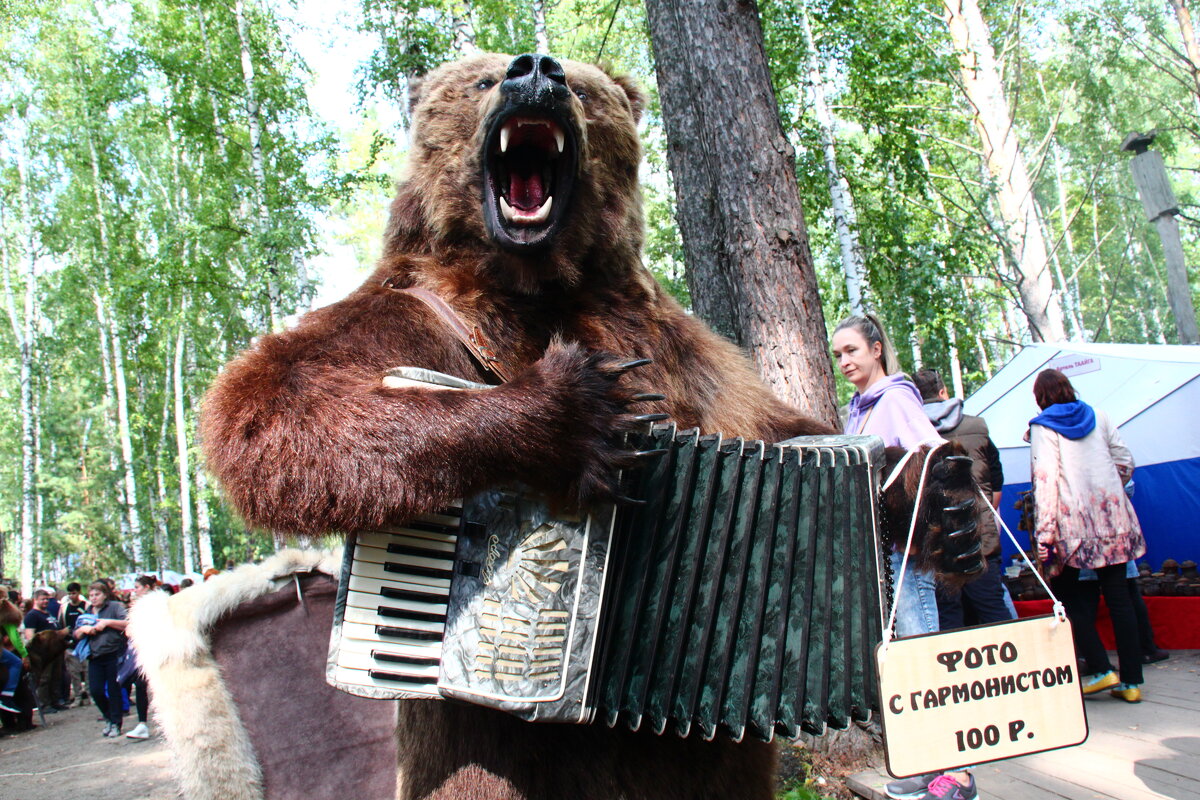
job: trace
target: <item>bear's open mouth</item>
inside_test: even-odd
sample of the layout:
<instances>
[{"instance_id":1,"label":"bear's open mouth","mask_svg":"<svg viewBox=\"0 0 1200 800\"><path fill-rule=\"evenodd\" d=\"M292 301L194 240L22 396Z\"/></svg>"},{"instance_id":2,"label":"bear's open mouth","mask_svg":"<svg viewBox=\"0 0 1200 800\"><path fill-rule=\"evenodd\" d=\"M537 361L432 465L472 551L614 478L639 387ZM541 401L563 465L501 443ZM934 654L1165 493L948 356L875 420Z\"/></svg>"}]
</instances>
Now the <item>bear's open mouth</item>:
<instances>
[{"instance_id":1,"label":"bear's open mouth","mask_svg":"<svg viewBox=\"0 0 1200 800\"><path fill-rule=\"evenodd\" d=\"M575 137L570 127L551 117L529 115L518 112L496 121L486 139L483 162L484 213L489 233L500 245L517 250L525 250L548 244L559 228L567 210L578 161Z\"/></svg>"}]
</instances>

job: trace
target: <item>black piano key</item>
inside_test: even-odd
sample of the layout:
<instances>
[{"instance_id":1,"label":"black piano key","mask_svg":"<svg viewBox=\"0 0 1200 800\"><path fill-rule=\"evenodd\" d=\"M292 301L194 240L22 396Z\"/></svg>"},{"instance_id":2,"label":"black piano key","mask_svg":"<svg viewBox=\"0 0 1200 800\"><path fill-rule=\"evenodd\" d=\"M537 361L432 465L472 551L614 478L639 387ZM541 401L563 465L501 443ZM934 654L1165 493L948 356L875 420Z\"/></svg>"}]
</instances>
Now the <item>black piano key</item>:
<instances>
[{"instance_id":1,"label":"black piano key","mask_svg":"<svg viewBox=\"0 0 1200 800\"><path fill-rule=\"evenodd\" d=\"M446 613L441 613L427 612L404 609L394 608L387 606L381 605L377 607L377 614L385 617L427 622L439 622L444 623L446 619Z\"/></svg>"},{"instance_id":2,"label":"black piano key","mask_svg":"<svg viewBox=\"0 0 1200 800\"><path fill-rule=\"evenodd\" d=\"M439 679L435 676L421 676L405 675L387 671L374 669L367 670L369 676L376 679L395 681L400 683L429 685L436 684Z\"/></svg>"},{"instance_id":3,"label":"black piano key","mask_svg":"<svg viewBox=\"0 0 1200 800\"><path fill-rule=\"evenodd\" d=\"M416 640L423 641L441 641L443 637L442 631L432 631L396 626L389 626L375 625L375 631L377 635L391 638Z\"/></svg>"},{"instance_id":4,"label":"black piano key","mask_svg":"<svg viewBox=\"0 0 1200 800\"><path fill-rule=\"evenodd\" d=\"M425 591L412 589L404 589L388 586L380 586L379 596L389 599L423 602L443 603L447 601L448 592L441 592L434 590Z\"/></svg>"},{"instance_id":5,"label":"black piano key","mask_svg":"<svg viewBox=\"0 0 1200 800\"><path fill-rule=\"evenodd\" d=\"M431 657L427 657L409 656L375 650L371 650L371 656L373 660L390 663L407 664L417 666L436 666L440 664L440 660L437 656Z\"/></svg>"},{"instance_id":6,"label":"black piano key","mask_svg":"<svg viewBox=\"0 0 1200 800\"><path fill-rule=\"evenodd\" d=\"M448 559L446 568L439 568L423 566L419 566L397 562L385 562L382 567L385 571L402 575L406 574L426 577L450 579L453 575L453 559Z\"/></svg>"},{"instance_id":7,"label":"black piano key","mask_svg":"<svg viewBox=\"0 0 1200 800\"><path fill-rule=\"evenodd\" d=\"M444 550L440 550L433 548L421 547L408 544L402 544L393 542L387 545L386 550L388 553L393 554L426 558L447 558L453 555Z\"/></svg>"}]
</instances>

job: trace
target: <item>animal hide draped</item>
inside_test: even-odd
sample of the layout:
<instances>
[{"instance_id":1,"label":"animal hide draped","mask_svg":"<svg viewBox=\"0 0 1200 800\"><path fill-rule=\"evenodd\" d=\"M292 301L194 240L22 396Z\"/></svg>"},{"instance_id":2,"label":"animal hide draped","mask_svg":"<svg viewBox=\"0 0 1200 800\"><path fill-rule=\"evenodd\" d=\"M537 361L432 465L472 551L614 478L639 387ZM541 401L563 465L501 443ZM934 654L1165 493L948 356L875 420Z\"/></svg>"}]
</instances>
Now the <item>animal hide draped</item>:
<instances>
[{"instance_id":1,"label":"animal hide draped","mask_svg":"<svg viewBox=\"0 0 1200 800\"><path fill-rule=\"evenodd\" d=\"M129 632L152 690L154 720L166 736L183 796L189 800L270 800L274 798L330 798L347 795L364 800L389 800L396 795L396 703L364 700L327 686L323 675L341 552L285 550L256 565L243 566L171 596L154 591L138 601L131 613Z\"/></svg>"}]
</instances>

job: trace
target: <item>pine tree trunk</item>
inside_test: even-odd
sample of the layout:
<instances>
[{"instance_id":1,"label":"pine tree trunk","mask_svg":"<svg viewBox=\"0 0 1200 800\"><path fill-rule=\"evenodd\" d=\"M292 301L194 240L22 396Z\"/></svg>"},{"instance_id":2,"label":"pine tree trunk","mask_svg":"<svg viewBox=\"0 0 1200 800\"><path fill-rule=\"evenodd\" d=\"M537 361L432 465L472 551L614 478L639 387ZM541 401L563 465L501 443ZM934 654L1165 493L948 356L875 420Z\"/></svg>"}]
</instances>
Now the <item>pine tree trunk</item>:
<instances>
[{"instance_id":1,"label":"pine tree trunk","mask_svg":"<svg viewBox=\"0 0 1200 800\"><path fill-rule=\"evenodd\" d=\"M1038 219L1031 185L985 23L976 0L944 0L948 26L954 47L959 56L960 78L982 145L987 171L995 186L995 199L1004 225L1007 248L1017 273L1017 288L1033 341L1063 341L1066 337L1060 302L1054 291L1045 242Z\"/></svg>"},{"instance_id":2,"label":"pine tree trunk","mask_svg":"<svg viewBox=\"0 0 1200 800\"><path fill-rule=\"evenodd\" d=\"M1174 9L1177 21L1185 47L1186 58L1193 85L1193 99L1196 105L1198 114L1200 114L1200 48L1197 44L1189 10L1185 0L1171 0L1171 4Z\"/></svg>"},{"instance_id":3,"label":"pine tree trunk","mask_svg":"<svg viewBox=\"0 0 1200 800\"><path fill-rule=\"evenodd\" d=\"M859 315L864 314L865 272L862 250L859 240L857 215L849 185L838 165L836 151L836 122L826 100L826 90L819 55L816 50L807 9L802 2L800 10L803 39L808 52L807 71L813 99L813 116L818 126L831 202L832 212L837 233L850 314Z\"/></svg>"},{"instance_id":4,"label":"pine tree trunk","mask_svg":"<svg viewBox=\"0 0 1200 800\"><path fill-rule=\"evenodd\" d=\"M686 5L666 0L647 0L646 7L669 146L668 157L676 191L676 213L686 253L688 281L695 310L708 324L743 347L776 393L814 418L837 424L833 378L824 319L795 176L795 159L780 122L768 68L756 3L731 0L696 0Z\"/></svg>"}]
</instances>

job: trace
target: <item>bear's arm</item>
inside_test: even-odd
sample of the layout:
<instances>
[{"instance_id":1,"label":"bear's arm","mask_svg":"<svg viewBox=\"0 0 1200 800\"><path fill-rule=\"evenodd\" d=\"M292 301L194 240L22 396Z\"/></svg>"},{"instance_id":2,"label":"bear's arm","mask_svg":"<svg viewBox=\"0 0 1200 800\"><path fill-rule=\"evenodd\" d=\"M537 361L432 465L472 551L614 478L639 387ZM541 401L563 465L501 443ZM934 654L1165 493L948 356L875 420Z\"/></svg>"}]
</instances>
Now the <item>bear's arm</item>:
<instances>
[{"instance_id":1,"label":"bear's arm","mask_svg":"<svg viewBox=\"0 0 1200 800\"><path fill-rule=\"evenodd\" d=\"M543 358L501 387L477 390L390 389L382 384L383 373L394 366L417 366L475 378L464 349L413 299L362 290L343 302L308 314L296 329L263 338L224 370L206 398L200 426L207 462L235 506L250 523L277 531L309 535L368 529L434 510L478 489L515 480L567 494L593 493L622 455L608 442L608 433L621 424L624 400L614 389L618 371L573 346L553 346Z\"/></svg>"}]
</instances>

